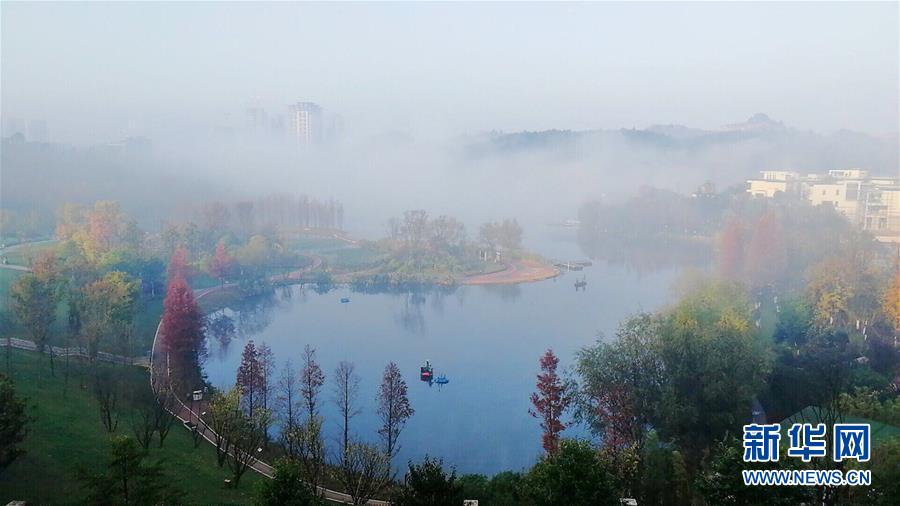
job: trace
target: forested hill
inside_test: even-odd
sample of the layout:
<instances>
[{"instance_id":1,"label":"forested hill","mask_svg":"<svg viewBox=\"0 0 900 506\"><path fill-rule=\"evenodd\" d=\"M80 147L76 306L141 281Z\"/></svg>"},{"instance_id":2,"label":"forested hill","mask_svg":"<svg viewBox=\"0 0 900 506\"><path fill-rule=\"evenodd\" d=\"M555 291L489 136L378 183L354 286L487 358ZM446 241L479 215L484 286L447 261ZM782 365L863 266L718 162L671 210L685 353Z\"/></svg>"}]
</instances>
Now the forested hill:
<instances>
[{"instance_id":1,"label":"forested hill","mask_svg":"<svg viewBox=\"0 0 900 506\"><path fill-rule=\"evenodd\" d=\"M608 130L557 130L514 132L494 132L466 139L465 155L472 158L497 157L521 154L552 154L564 159L575 159L586 162L601 162L612 157L640 161L647 165L657 164L662 157L669 165L700 166L715 164L719 166L717 170L731 173L739 179L752 175L756 171L766 168L814 171L837 167L864 167L881 174L893 174L900 170L897 134L878 136L845 130L825 134L797 129L762 114L756 114L747 120L714 129L703 129L680 125L653 125L643 129L631 128Z\"/></svg>"}]
</instances>

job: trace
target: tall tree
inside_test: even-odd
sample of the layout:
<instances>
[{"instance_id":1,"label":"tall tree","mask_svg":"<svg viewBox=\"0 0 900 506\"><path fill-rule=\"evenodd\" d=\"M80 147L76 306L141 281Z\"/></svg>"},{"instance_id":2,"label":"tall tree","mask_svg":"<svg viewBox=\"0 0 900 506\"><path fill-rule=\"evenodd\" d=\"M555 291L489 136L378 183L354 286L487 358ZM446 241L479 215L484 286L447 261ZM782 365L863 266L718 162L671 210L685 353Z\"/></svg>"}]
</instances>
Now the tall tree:
<instances>
[{"instance_id":1,"label":"tall tree","mask_svg":"<svg viewBox=\"0 0 900 506\"><path fill-rule=\"evenodd\" d=\"M303 468L306 480L318 496L320 485L326 473L325 456L326 449L322 429L322 419L317 417L301 423L294 427L286 436L290 443L289 447L293 449L292 457L296 459Z\"/></svg>"},{"instance_id":2,"label":"tall tree","mask_svg":"<svg viewBox=\"0 0 900 506\"><path fill-rule=\"evenodd\" d=\"M170 281L177 278L189 279L188 251L182 246L178 245L175 249L170 259L167 269L167 279Z\"/></svg>"},{"instance_id":3,"label":"tall tree","mask_svg":"<svg viewBox=\"0 0 900 506\"><path fill-rule=\"evenodd\" d=\"M760 390L770 368L767 352L750 323L750 305L742 286L735 283L705 281L689 290L674 308L666 314L660 326L657 346L664 373L659 415L653 424L665 439L677 438L690 473L695 471L713 442L740 429L755 396ZM714 383L707 378L718 378Z\"/></svg>"},{"instance_id":4,"label":"tall tree","mask_svg":"<svg viewBox=\"0 0 900 506\"><path fill-rule=\"evenodd\" d=\"M181 501L182 492L173 485L173 481L164 473L161 463L145 464L147 453L141 449L134 439L127 437L115 437L111 443L110 454L105 465L106 469L101 473L96 474L83 469L78 472L78 477L87 491L86 504L109 505L115 504L141 506L150 506L162 504L175 504Z\"/></svg>"},{"instance_id":5,"label":"tall tree","mask_svg":"<svg viewBox=\"0 0 900 506\"><path fill-rule=\"evenodd\" d=\"M260 370L260 394L261 404L264 409L272 409L272 397L274 390L275 359L274 354L267 343L263 342L257 347Z\"/></svg>"},{"instance_id":6,"label":"tall tree","mask_svg":"<svg viewBox=\"0 0 900 506\"><path fill-rule=\"evenodd\" d=\"M750 286L758 287L773 286L781 279L787 266L787 253L785 240L781 225L774 212L770 211L761 216L757 221L747 249L746 264L746 278Z\"/></svg>"},{"instance_id":7,"label":"tall tree","mask_svg":"<svg viewBox=\"0 0 900 506\"><path fill-rule=\"evenodd\" d=\"M25 450L21 446L29 432L28 425L31 420L26 411L26 402L16 394L14 384L7 376L0 374L0 470L5 469L17 458L24 454Z\"/></svg>"},{"instance_id":8,"label":"tall tree","mask_svg":"<svg viewBox=\"0 0 900 506\"><path fill-rule=\"evenodd\" d=\"M560 378L557 372L559 360L549 348L539 360L541 372L537 376L537 392L531 394L531 401L533 408L528 411L533 417L541 419L541 428L543 429L542 442L543 447L548 454L552 454L556 452L559 446L560 434L567 426L560 419L571 403L573 399L569 386Z\"/></svg>"},{"instance_id":9,"label":"tall tree","mask_svg":"<svg viewBox=\"0 0 900 506\"><path fill-rule=\"evenodd\" d=\"M261 393L263 380L262 369L259 358L259 353L252 339L246 343L243 351L240 365L237 373L236 384L240 389L242 396L242 402L244 409L248 415L252 417L256 409L262 405Z\"/></svg>"},{"instance_id":10,"label":"tall tree","mask_svg":"<svg viewBox=\"0 0 900 506\"><path fill-rule=\"evenodd\" d=\"M458 504L461 488L457 480L455 470L451 469L449 473L443 469L443 461L427 457L419 464L414 464L410 462L403 486L393 501L394 506L454 506Z\"/></svg>"},{"instance_id":11,"label":"tall tree","mask_svg":"<svg viewBox=\"0 0 900 506\"><path fill-rule=\"evenodd\" d=\"M900 272L897 272L892 278L884 294L882 304L884 313L888 318L894 328L895 336L900 332ZM895 340L895 345L897 344Z\"/></svg>"},{"instance_id":12,"label":"tall tree","mask_svg":"<svg viewBox=\"0 0 900 506\"><path fill-rule=\"evenodd\" d=\"M304 365L301 374L301 395L308 414L308 421L314 421L318 415L318 397L325 380L325 376L315 357L315 349L307 345L304 347L303 360Z\"/></svg>"},{"instance_id":13,"label":"tall tree","mask_svg":"<svg viewBox=\"0 0 900 506\"><path fill-rule=\"evenodd\" d=\"M206 414L204 418L208 425L213 431L218 465L221 467L225 465L228 456L232 449L232 435L241 415L240 408L241 390L236 386L226 392L214 391L210 399Z\"/></svg>"},{"instance_id":14,"label":"tall tree","mask_svg":"<svg viewBox=\"0 0 900 506\"><path fill-rule=\"evenodd\" d=\"M294 428L298 427L298 409L301 401L300 397L297 373L289 359L281 369L280 377L278 381L277 410L281 418L281 443L287 455L291 456L295 455L294 441L290 436Z\"/></svg>"},{"instance_id":15,"label":"tall tree","mask_svg":"<svg viewBox=\"0 0 900 506\"><path fill-rule=\"evenodd\" d=\"M378 408L377 412L381 419L382 425L379 432L384 444L385 452L389 459L395 454L398 448L398 440L401 432L409 418L416 412L410 405L407 393L407 385L396 363L390 362L385 368L381 385L377 396Z\"/></svg>"},{"instance_id":16,"label":"tall tree","mask_svg":"<svg viewBox=\"0 0 900 506\"><path fill-rule=\"evenodd\" d=\"M34 272L22 275L11 287L11 294L14 312L23 328L28 332L30 338L36 345L39 352L49 351L51 370L54 374L53 348L49 344L51 335L50 330L56 318L56 310L62 294L62 280L56 267L55 257L49 254L41 257L35 264Z\"/></svg>"},{"instance_id":17,"label":"tall tree","mask_svg":"<svg viewBox=\"0 0 900 506\"><path fill-rule=\"evenodd\" d=\"M178 276L169 282L167 294L164 300L161 332L163 336L163 342L167 356L169 369L175 372L172 384L177 389L189 390L198 386L200 381L200 362L203 352L203 317L195 300L191 289L183 277Z\"/></svg>"},{"instance_id":18,"label":"tall tree","mask_svg":"<svg viewBox=\"0 0 900 506\"><path fill-rule=\"evenodd\" d=\"M744 261L745 235L744 228L739 218L733 216L727 223L720 234L718 242L718 271L721 276L727 279L739 279L743 275Z\"/></svg>"},{"instance_id":19,"label":"tall tree","mask_svg":"<svg viewBox=\"0 0 900 506\"><path fill-rule=\"evenodd\" d=\"M229 254L223 241L219 241L217 244L212 262L211 269L212 274L224 284L226 278L230 276L234 265L234 258Z\"/></svg>"},{"instance_id":20,"label":"tall tree","mask_svg":"<svg viewBox=\"0 0 900 506\"><path fill-rule=\"evenodd\" d=\"M335 382L334 401L338 408L340 413L342 424L342 451L347 448L350 442L350 422L353 417L360 413L359 409L356 405L356 400L358 395L360 379L355 372L355 366L352 362L341 361L335 371Z\"/></svg>"},{"instance_id":21,"label":"tall tree","mask_svg":"<svg viewBox=\"0 0 900 506\"><path fill-rule=\"evenodd\" d=\"M351 442L339 457L337 477L351 499L354 506L362 506L387 486L390 481L390 460L388 456L373 445L356 442Z\"/></svg>"},{"instance_id":22,"label":"tall tree","mask_svg":"<svg viewBox=\"0 0 900 506\"><path fill-rule=\"evenodd\" d=\"M558 450L546 455L529 471L526 486L527 494L536 506L579 505L606 505L611 506L619 504L619 496L616 492L609 472L603 462L599 459L597 451L586 441L564 440L558 444Z\"/></svg>"},{"instance_id":23,"label":"tall tree","mask_svg":"<svg viewBox=\"0 0 900 506\"><path fill-rule=\"evenodd\" d=\"M315 494L312 488L305 481L305 477L302 469L297 462L289 458L281 458L275 462L274 467L275 471L273 479L262 482L257 495L257 504L264 506L316 506L322 504Z\"/></svg>"},{"instance_id":24,"label":"tall tree","mask_svg":"<svg viewBox=\"0 0 900 506\"><path fill-rule=\"evenodd\" d=\"M139 288L138 282L132 280L126 273L113 271L86 286L83 291L82 318L83 335L88 352L92 360L96 357L101 343L105 338L116 337L120 354L127 355L130 347L127 339L130 335L129 330L134 314L134 306Z\"/></svg>"},{"instance_id":25,"label":"tall tree","mask_svg":"<svg viewBox=\"0 0 900 506\"><path fill-rule=\"evenodd\" d=\"M578 408L581 415L590 425L591 430L602 439L605 445L621 448L640 448L653 415L658 410L661 394L663 369L656 343L658 338L660 321L649 314L641 314L629 319L621 325L613 342L598 342L596 346L587 348L579 352L577 370L582 381Z\"/></svg>"},{"instance_id":26,"label":"tall tree","mask_svg":"<svg viewBox=\"0 0 900 506\"><path fill-rule=\"evenodd\" d=\"M271 424L269 411L261 408L256 410L252 416L241 414L237 415L229 435L231 442L231 451L228 455L227 461L234 481L234 485L238 486L241 478L249 468L257 462L258 456L267 437L266 428Z\"/></svg>"}]
</instances>

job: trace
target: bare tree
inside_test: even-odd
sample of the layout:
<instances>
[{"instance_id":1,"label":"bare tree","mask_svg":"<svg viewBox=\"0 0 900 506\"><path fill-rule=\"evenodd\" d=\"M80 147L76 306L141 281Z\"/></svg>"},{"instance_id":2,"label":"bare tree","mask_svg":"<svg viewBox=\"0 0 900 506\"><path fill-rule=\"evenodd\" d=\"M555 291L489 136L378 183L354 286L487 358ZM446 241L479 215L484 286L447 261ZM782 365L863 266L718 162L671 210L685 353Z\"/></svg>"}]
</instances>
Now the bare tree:
<instances>
[{"instance_id":1,"label":"bare tree","mask_svg":"<svg viewBox=\"0 0 900 506\"><path fill-rule=\"evenodd\" d=\"M400 231L407 246L416 249L422 246L426 238L429 225L427 212L423 210L409 210L404 213L403 219Z\"/></svg>"},{"instance_id":2,"label":"bare tree","mask_svg":"<svg viewBox=\"0 0 900 506\"><path fill-rule=\"evenodd\" d=\"M395 454L398 448L397 443L399 436L407 421L414 414L414 410L410 405L407 394L407 385L395 362L390 362L385 369L381 386L377 397L378 405L378 413L382 421L382 427L379 432L385 445L386 454L389 459Z\"/></svg>"},{"instance_id":3,"label":"bare tree","mask_svg":"<svg viewBox=\"0 0 900 506\"><path fill-rule=\"evenodd\" d=\"M325 379L324 373L316 361L315 356L315 349L306 344L304 351L303 357L304 365L301 375L301 392L304 404L308 413L308 421L312 421L316 419L318 412L318 396L324 383Z\"/></svg>"},{"instance_id":4,"label":"bare tree","mask_svg":"<svg viewBox=\"0 0 900 506\"><path fill-rule=\"evenodd\" d=\"M156 398L152 391L145 386L142 388L138 387L133 389L131 397L132 409L129 418L129 423L136 440L144 450L148 450L156 429Z\"/></svg>"},{"instance_id":5,"label":"bare tree","mask_svg":"<svg viewBox=\"0 0 900 506\"><path fill-rule=\"evenodd\" d=\"M292 430L298 426L298 410L300 399L299 387L297 373L291 361L287 360L282 368L278 383L278 392L276 397L277 405L277 410L280 416L281 424L281 443L287 455L292 457L296 454L292 439L289 436Z\"/></svg>"},{"instance_id":6,"label":"bare tree","mask_svg":"<svg viewBox=\"0 0 900 506\"><path fill-rule=\"evenodd\" d=\"M385 488L390 480L390 458L373 445L359 442L351 442L340 455L337 465L337 476L347 493L351 496L352 504L359 506L365 505L371 499Z\"/></svg>"},{"instance_id":7,"label":"bare tree","mask_svg":"<svg viewBox=\"0 0 900 506\"><path fill-rule=\"evenodd\" d=\"M334 401L340 412L342 420L342 431L343 435L341 447L342 451L348 447L350 441L349 432L350 420L361 412L356 406L356 400L359 389L360 378L355 372L355 366L352 362L341 361L335 371L335 382Z\"/></svg>"},{"instance_id":8,"label":"bare tree","mask_svg":"<svg viewBox=\"0 0 900 506\"><path fill-rule=\"evenodd\" d=\"M108 432L113 432L117 429L119 418L118 408L119 392L119 379L116 373L105 367L99 367L95 373L93 393L98 402L101 421Z\"/></svg>"},{"instance_id":9,"label":"bare tree","mask_svg":"<svg viewBox=\"0 0 900 506\"><path fill-rule=\"evenodd\" d=\"M159 448L163 447L164 441L172 428L176 419L175 411L176 409L176 400L175 395L170 388L158 390L156 394L155 413L155 420L154 422L159 442L158 444ZM195 448L197 445L195 441Z\"/></svg>"},{"instance_id":10,"label":"bare tree","mask_svg":"<svg viewBox=\"0 0 900 506\"><path fill-rule=\"evenodd\" d=\"M273 351L264 341L258 348L258 359L260 371L260 397L262 407L267 410L272 411L273 405L272 399L274 388L275 361ZM266 427L266 445L268 445L268 427Z\"/></svg>"}]
</instances>

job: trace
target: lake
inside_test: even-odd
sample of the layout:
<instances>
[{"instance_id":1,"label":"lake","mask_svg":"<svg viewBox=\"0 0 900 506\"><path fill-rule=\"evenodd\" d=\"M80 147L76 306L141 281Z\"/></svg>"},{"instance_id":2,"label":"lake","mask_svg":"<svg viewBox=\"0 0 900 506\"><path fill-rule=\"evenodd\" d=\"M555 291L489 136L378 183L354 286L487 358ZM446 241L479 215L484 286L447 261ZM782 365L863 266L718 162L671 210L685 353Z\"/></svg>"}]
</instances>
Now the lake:
<instances>
[{"instance_id":1,"label":"lake","mask_svg":"<svg viewBox=\"0 0 900 506\"><path fill-rule=\"evenodd\" d=\"M367 441L377 442L376 392L386 363L396 361L408 384L410 402L416 412L400 436L400 450L393 464L402 470L409 459L420 460L425 454L442 458L447 466L455 466L458 473L494 473L506 470L522 470L532 465L541 453L539 421L528 414L530 393L534 391L539 357L549 347L559 355L562 367L572 367L577 349L595 342L600 335L611 336L621 320L638 311L653 310L671 300L670 288L678 272L675 268L639 273L625 266L596 262L593 266L546 281L510 286L464 286L453 289L371 294L356 293L345 287L319 294L309 287L295 286L277 290L276 295L227 311L235 320L239 332L227 346L211 338L205 370L211 383L219 388L233 385L243 346L248 339L270 344L279 366L290 358L299 371L301 353L306 343L314 347L327 379L320 401L328 444L336 448L340 427L333 397L332 373L341 360L354 362L362 380L357 404L362 411L352 422L352 432ZM432 362L436 375L445 374L451 382L442 388L418 381L418 371L426 359ZM576 252L572 242L545 242L540 252L550 256ZM576 291L574 281L583 277L588 283L585 291ZM565 435L586 435L584 428L572 427Z\"/></svg>"}]
</instances>

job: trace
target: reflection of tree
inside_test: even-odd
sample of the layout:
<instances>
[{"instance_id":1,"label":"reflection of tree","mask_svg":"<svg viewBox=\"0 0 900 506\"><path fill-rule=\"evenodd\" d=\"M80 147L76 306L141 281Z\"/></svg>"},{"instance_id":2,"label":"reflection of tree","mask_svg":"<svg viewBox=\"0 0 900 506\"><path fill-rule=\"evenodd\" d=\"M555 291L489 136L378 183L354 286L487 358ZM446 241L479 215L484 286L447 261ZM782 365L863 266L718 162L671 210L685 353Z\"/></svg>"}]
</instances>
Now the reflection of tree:
<instances>
[{"instance_id":1,"label":"reflection of tree","mask_svg":"<svg viewBox=\"0 0 900 506\"><path fill-rule=\"evenodd\" d=\"M268 294L245 298L239 303L235 309L237 316L237 333L243 337L252 336L258 334L271 324L271 314L279 301L270 293Z\"/></svg>"},{"instance_id":2,"label":"reflection of tree","mask_svg":"<svg viewBox=\"0 0 900 506\"><path fill-rule=\"evenodd\" d=\"M228 347L234 337L236 330L234 320L223 311L210 315L208 328L209 336L215 339L219 345L221 354L227 354Z\"/></svg>"},{"instance_id":3,"label":"reflection of tree","mask_svg":"<svg viewBox=\"0 0 900 506\"><path fill-rule=\"evenodd\" d=\"M499 296L500 299L504 302L514 302L520 298L521 294L521 289L519 285L514 284L510 285L483 285L483 287L488 293Z\"/></svg>"},{"instance_id":4,"label":"reflection of tree","mask_svg":"<svg viewBox=\"0 0 900 506\"><path fill-rule=\"evenodd\" d=\"M579 209L578 243L584 253L592 259L605 260L612 264L621 264L640 272L659 270L666 267L707 263L712 253L712 237L719 228L721 217L730 200L718 195L701 198L692 198L668 191L645 188L636 196L620 204L607 206L600 202L588 202Z\"/></svg>"},{"instance_id":5,"label":"reflection of tree","mask_svg":"<svg viewBox=\"0 0 900 506\"><path fill-rule=\"evenodd\" d=\"M444 300L447 293L440 291L435 291L431 296L431 302L430 306L435 313L442 315L444 311Z\"/></svg>"},{"instance_id":6,"label":"reflection of tree","mask_svg":"<svg viewBox=\"0 0 900 506\"><path fill-rule=\"evenodd\" d=\"M423 311L423 306L426 301L425 295L417 291L412 291L401 295L404 299L400 313L397 318L405 330L417 334L423 334L425 330L425 321Z\"/></svg>"}]
</instances>

